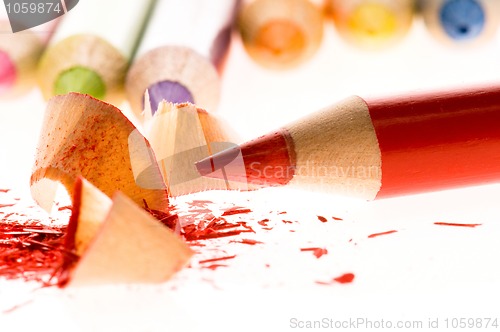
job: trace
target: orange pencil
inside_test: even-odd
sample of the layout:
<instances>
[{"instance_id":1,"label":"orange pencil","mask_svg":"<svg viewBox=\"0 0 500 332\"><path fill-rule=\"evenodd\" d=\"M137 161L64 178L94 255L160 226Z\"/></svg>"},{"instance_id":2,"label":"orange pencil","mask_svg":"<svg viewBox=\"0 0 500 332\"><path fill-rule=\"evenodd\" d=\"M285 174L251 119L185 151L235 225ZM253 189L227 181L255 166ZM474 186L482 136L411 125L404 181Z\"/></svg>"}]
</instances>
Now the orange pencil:
<instances>
[{"instance_id":1,"label":"orange pencil","mask_svg":"<svg viewBox=\"0 0 500 332\"><path fill-rule=\"evenodd\" d=\"M249 55L257 62L265 67L278 69L292 67L302 63L312 56L317 50L322 40L323 34L323 16L322 7L309 0L252 0L245 2L239 16L238 24L243 43Z\"/></svg>"}]
</instances>

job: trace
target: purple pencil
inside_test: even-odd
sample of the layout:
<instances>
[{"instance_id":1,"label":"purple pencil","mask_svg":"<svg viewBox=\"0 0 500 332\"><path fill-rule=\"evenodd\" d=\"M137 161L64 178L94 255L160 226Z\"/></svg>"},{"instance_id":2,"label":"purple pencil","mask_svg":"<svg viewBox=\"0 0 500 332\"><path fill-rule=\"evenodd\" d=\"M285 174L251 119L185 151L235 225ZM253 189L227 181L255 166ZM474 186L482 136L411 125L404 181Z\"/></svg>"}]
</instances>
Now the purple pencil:
<instances>
[{"instance_id":1,"label":"purple pencil","mask_svg":"<svg viewBox=\"0 0 500 332\"><path fill-rule=\"evenodd\" d=\"M175 103L190 102L210 111L215 110L219 102L220 88L220 73L230 42L231 32L239 4L239 0L218 0L214 1L198 0L159 0L155 8L147 27L126 80L126 92L132 108L136 115L140 115L144 108L144 95L147 90L152 113L156 112L158 103L164 100Z\"/></svg>"}]
</instances>

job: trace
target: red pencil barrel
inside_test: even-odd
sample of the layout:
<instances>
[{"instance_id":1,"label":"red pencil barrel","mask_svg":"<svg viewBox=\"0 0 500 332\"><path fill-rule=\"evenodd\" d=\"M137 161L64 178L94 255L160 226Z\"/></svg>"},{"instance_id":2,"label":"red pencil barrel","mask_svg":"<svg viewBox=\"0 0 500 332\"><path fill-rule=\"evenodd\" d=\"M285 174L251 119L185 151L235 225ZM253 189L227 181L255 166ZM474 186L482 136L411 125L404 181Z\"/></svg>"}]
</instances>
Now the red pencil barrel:
<instances>
[{"instance_id":1,"label":"red pencil barrel","mask_svg":"<svg viewBox=\"0 0 500 332\"><path fill-rule=\"evenodd\" d=\"M434 93L404 96L397 98L366 100L381 150L382 162L382 186L376 198L388 197L405 194L500 181L500 87L496 86L464 91L451 91L438 94Z\"/></svg>"}]
</instances>

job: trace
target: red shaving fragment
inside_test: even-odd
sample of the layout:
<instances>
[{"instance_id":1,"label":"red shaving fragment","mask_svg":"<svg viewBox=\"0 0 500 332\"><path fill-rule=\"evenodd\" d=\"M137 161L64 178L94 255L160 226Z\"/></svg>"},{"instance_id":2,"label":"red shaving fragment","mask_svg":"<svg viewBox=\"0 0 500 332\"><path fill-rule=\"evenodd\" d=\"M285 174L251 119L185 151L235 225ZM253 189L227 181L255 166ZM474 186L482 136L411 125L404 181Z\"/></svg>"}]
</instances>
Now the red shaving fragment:
<instances>
[{"instance_id":1,"label":"red shaving fragment","mask_svg":"<svg viewBox=\"0 0 500 332\"><path fill-rule=\"evenodd\" d=\"M204 231L200 233L202 234L189 234L185 235L186 241L190 241L194 239L199 240L218 238L231 236L235 236L240 234L243 232L250 232L246 230L240 230L224 232L213 232L206 230L208 231Z\"/></svg>"},{"instance_id":2,"label":"red shaving fragment","mask_svg":"<svg viewBox=\"0 0 500 332\"><path fill-rule=\"evenodd\" d=\"M197 208L195 209L191 209L188 211L194 214L210 213L213 211L207 208Z\"/></svg>"},{"instance_id":3,"label":"red shaving fragment","mask_svg":"<svg viewBox=\"0 0 500 332\"><path fill-rule=\"evenodd\" d=\"M287 212L285 211L281 211L283 212L279 212L278 215L287 214Z\"/></svg>"},{"instance_id":4,"label":"red shaving fragment","mask_svg":"<svg viewBox=\"0 0 500 332\"><path fill-rule=\"evenodd\" d=\"M228 209L222 214L222 216L226 216L238 214L245 214L251 212L252 212L252 210L247 208L237 207L233 207Z\"/></svg>"},{"instance_id":5,"label":"red shaving fragment","mask_svg":"<svg viewBox=\"0 0 500 332\"><path fill-rule=\"evenodd\" d=\"M321 216L317 216L318 220L324 223L328 221L325 217Z\"/></svg>"},{"instance_id":6,"label":"red shaving fragment","mask_svg":"<svg viewBox=\"0 0 500 332\"><path fill-rule=\"evenodd\" d=\"M211 264L213 265L203 266L202 267L202 268L206 268L208 269L215 270L220 267L226 267L229 265L221 264Z\"/></svg>"},{"instance_id":7,"label":"red shaving fragment","mask_svg":"<svg viewBox=\"0 0 500 332\"><path fill-rule=\"evenodd\" d=\"M13 306L12 307L2 311L3 314L9 314L19 309L20 308L25 306L33 302L34 300L35 299L30 299L26 301Z\"/></svg>"},{"instance_id":8,"label":"red shaving fragment","mask_svg":"<svg viewBox=\"0 0 500 332\"><path fill-rule=\"evenodd\" d=\"M67 206L63 206L58 208L58 211L69 210L73 209L71 208L73 207L69 205Z\"/></svg>"},{"instance_id":9,"label":"red shaving fragment","mask_svg":"<svg viewBox=\"0 0 500 332\"><path fill-rule=\"evenodd\" d=\"M187 203L191 206L201 207L205 207L208 204L213 204L213 202L209 200L194 200L189 203Z\"/></svg>"},{"instance_id":10,"label":"red shaving fragment","mask_svg":"<svg viewBox=\"0 0 500 332\"><path fill-rule=\"evenodd\" d=\"M271 230L274 228L272 227L264 227L261 229L266 230Z\"/></svg>"},{"instance_id":11,"label":"red shaving fragment","mask_svg":"<svg viewBox=\"0 0 500 332\"><path fill-rule=\"evenodd\" d=\"M244 244L253 245L263 243L263 242L252 239L242 239L238 241L230 241L233 243L240 243Z\"/></svg>"},{"instance_id":12,"label":"red shaving fragment","mask_svg":"<svg viewBox=\"0 0 500 332\"><path fill-rule=\"evenodd\" d=\"M271 220L267 219L262 219L264 220L258 221L258 223L259 225L264 226L268 226L267 223Z\"/></svg>"},{"instance_id":13,"label":"red shaving fragment","mask_svg":"<svg viewBox=\"0 0 500 332\"><path fill-rule=\"evenodd\" d=\"M347 273L333 279L335 281L339 283L345 284L346 283L350 283L354 280L355 276L353 273Z\"/></svg>"},{"instance_id":14,"label":"red shaving fragment","mask_svg":"<svg viewBox=\"0 0 500 332\"><path fill-rule=\"evenodd\" d=\"M472 228L483 225L481 224L466 224L456 223L438 222L433 223L436 225L445 226L449 226L466 227Z\"/></svg>"},{"instance_id":15,"label":"red shaving fragment","mask_svg":"<svg viewBox=\"0 0 500 332\"><path fill-rule=\"evenodd\" d=\"M343 219L342 218L333 216L332 218L337 221L342 221Z\"/></svg>"},{"instance_id":16,"label":"red shaving fragment","mask_svg":"<svg viewBox=\"0 0 500 332\"><path fill-rule=\"evenodd\" d=\"M10 207L16 205L14 204L0 204L0 208Z\"/></svg>"},{"instance_id":17,"label":"red shaving fragment","mask_svg":"<svg viewBox=\"0 0 500 332\"><path fill-rule=\"evenodd\" d=\"M233 259L237 256L235 255L231 255L233 256L228 256L213 258L199 261L199 264L203 264L206 263L219 261Z\"/></svg>"},{"instance_id":18,"label":"red shaving fragment","mask_svg":"<svg viewBox=\"0 0 500 332\"><path fill-rule=\"evenodd\" d=\"M198 241L193 241L192 243L191 241L189 245L192 247L196 246L201 247L205 247L206 245L207 244L196 242Z\"/></svg>"},{"instance_id":19,"label":"red shaving fragment","mask_svg":"<svg viewBox=\"0 0 500 332\"><path fill-rule=\"evenodd\" d=\"M159 221L172 230L177 234L180 234L181 230L178 214L172 214L169 209L169 211L165 212L157 210L150 209L147 204L146 200L143 200L144 205L144 209Z\"/></svg>"},{"instance_id":20,"label":"red shaving fragment","mask_svg":"<svg viewBox=\"0 0 500 332\"><path fill-rule=\"evenodd\" d=\"M193 224L187 225L183 227L184 238L188 241L210 239L214 238L218 238L238 235L245 232L254 232L254 230L244 222L239 222L233 223L227 222L223 217L217 218L213 217L208 223L209 224L205 225L205 220L200 221L198 224Z\"/></svg>"},{"instance_id":21,"label":"red shaving fragment","mask_svg":"<svg viewBox=\"0 0 500 332\"><path fill-rule=\"evenodd\" d=\"M320 258L322 256L327 254L328 252L329 251L325 248L313 247L309 248L301 248L300 251L313 251L313 253L316 258Z\"/></svg>"},{"instance_id":22,"label":"red shaving fragment","mask_svg":"<svg viewBox=\"0 0 500 332\"><path fill-rule=\"evenodd\" d=\"M283 220L281 221L285 224L292 224L292 221L287 220Z\"/></svg>"},{"instance_id":23,"label":"red shaving fragment","mask_svg":"<svg viewBox=\"0 0 500 332\"><path fill-rule=\"evenodd\" d=\"M395 230L391 230L389 231L379 233L375 233L368 236L368 238L374 238L379 236L386 235L398 232Z\"/></svg>"},{"instance_id":24,"label":"red shaving fragment","mask_svg":"<svg viewBox=\"0 0 500 332\"><path fill-rule=\"evenodd\" d=\"M10 189L0 189L1 194L2 193L6 193L10 191Z\"/></svg>"},{"instance_id":25,"label":"red shaving fragment","mask_svg":"<svg viewBox=\"0 0 500 332\"><path fill-rule=\"evenodd\" d=\"M330 281L327 282L323 281L315 281L316 284L323 285L330 285L333 283Z\"/></svg>"},{"instance_id":26,"label":"red shaving fragment","mask_svg":"<svg viewBox=\"0 0 500 332\"><path fill-rule=\"evenodd\" d=\"M338 277L334 278L330 281L324 282L326 281L317 281L314 283L321 285L331 285L335 283L339 283L343 284L350 283L354 280L355 276L353 273L346 273Z\"/></svg>"}]
</instances>

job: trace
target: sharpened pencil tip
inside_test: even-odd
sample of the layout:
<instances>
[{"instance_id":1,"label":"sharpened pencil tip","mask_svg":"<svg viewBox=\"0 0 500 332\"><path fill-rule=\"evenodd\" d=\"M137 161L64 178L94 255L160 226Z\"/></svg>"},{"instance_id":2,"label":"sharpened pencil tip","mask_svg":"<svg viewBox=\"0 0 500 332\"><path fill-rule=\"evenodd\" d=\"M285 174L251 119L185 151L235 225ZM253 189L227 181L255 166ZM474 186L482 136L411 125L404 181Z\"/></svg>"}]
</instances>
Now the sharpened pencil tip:
<instances>
[{"instance_id":1,"label":"sharpened pencil tip","mask_svg":"<svg viewBox=\"0 0 500 332\"><path fill-rule=\"evenodd\" d=\"M211 156L203 159L195 163L196 168L201 176L207 176L212 173L225 167L235 160L239 156L241 152L239 147L235 147L222 151Z\"/></svg>"},{"instance_id":2,"label":"sharpened pencil tip","mask_svg":"<svg viewBox=\"0 0 500 332\"><path fill-rule=\"evenodd\" d=\"M154 114L157 110L159 103L164 100L173 103L182 103L189 102L194 104L195 102L191 92L183 85L177 82L173 81L165 80L153 84L148 88L149 98L152 113Z\"/></svg>"},{"instance_id":3,"label":"sharpened pencil tip","mask_svg":"<svg viewBox=\"0 0 500 332\"><path fill-rule=\"evenodd\" d=\"M295 159L294 152L290 150L290 145L287 140L287 134L281 130L260 137L254 140L238 146L222 151L195 163L198 172L203 176L214 178L223 178L230 181L245 182L249 184L260 186L268 186L283 185L289 182L293 178L295 171Z\"/></svg>"}]
</instances>

